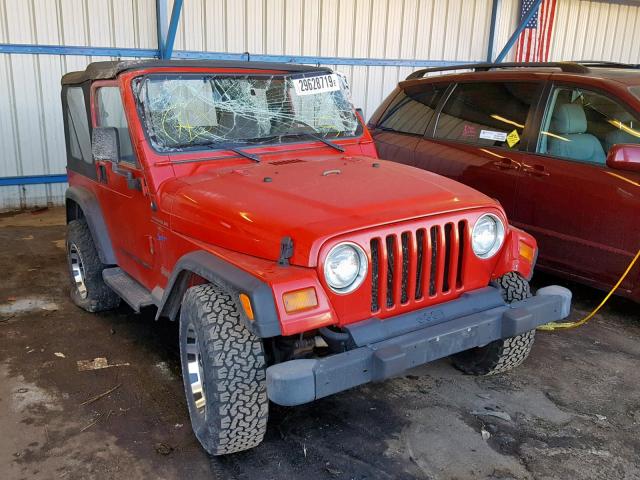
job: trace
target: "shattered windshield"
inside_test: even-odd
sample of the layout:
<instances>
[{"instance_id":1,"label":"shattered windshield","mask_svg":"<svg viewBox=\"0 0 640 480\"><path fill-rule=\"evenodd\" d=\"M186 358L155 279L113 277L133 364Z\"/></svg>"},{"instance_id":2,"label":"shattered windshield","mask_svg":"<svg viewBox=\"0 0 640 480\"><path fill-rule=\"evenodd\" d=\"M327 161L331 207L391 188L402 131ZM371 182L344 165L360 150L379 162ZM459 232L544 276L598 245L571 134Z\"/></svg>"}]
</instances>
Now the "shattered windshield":
<instances>
[{"instance_id":1,"label":"shattered windshield","mask_svg":"<svg viewBox=\"0 0 640 480\"><path fill-rule=\"evenodd\" d=\"M160 151L175 151L204 148L222 148L231 144L277 143L295 140L299 137L309 134L324 138L348 137L359 134L360 126L349 99L343 79L338 74L320 74L312 75L278 76L185 74L181 75L149 75L138 80L135 88L139 109L149 137L154 147Z\"/></svg>"}]
</instances>

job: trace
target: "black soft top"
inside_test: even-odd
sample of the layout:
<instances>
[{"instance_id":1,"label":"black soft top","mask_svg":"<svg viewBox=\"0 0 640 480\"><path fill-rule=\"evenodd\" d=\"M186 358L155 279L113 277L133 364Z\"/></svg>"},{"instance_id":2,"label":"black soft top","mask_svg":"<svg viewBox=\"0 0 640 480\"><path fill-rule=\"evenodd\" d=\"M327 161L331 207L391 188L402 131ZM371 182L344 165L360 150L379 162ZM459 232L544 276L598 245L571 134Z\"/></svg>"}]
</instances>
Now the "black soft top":
<instances>
[{"instance_id":1,"label":"black soft top","mask_svg":"<svg viewBox=\"0 0 640 480\"><path fill-rule=\"evenodd\" d=\"M279 63L244 61L200 60L160 60L147 59L143 60L119 61L106 61L90 63L84 71L70 72L62 76L62 85L83 83L88 80L95 80L114 79L120 72L159 67L178 67L217 68L278 70L288 73L321 72L327 73L332 71L327 67L319 67L286 63Z\"/></svg>"}]
</instances>

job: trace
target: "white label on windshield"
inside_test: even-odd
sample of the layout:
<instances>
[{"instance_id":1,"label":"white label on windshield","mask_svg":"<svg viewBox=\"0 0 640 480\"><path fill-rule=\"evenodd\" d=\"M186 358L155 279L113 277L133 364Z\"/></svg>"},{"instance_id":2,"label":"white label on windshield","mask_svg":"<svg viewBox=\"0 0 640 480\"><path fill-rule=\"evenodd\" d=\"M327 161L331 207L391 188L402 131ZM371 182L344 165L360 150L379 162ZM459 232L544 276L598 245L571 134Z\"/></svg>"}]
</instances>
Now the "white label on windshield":
<instances>
[{"instance_id":1,"label":"white label on windshield","mask_svg":"<svg viewBox=\"0 0 640 480\"><path fill-rule=\"evenodd\" d=\"M337 74L329 74L325 75L292 79L296 93L299 96L323 93L325 92L336 91L340 89L338 78Z\"/></svg>"},{"instance_id":2,"label":"white label on windshield","mask_svg":"<svg viewBox=\"0 0 640 480\"><path fill-rule=\"evenodd\" d=\"M503 132L486 130L481 130L479 137L482 139L494 140L495 141L503 142L505 141L507 137L507 133Z\"/></svg>"}]
</instances>

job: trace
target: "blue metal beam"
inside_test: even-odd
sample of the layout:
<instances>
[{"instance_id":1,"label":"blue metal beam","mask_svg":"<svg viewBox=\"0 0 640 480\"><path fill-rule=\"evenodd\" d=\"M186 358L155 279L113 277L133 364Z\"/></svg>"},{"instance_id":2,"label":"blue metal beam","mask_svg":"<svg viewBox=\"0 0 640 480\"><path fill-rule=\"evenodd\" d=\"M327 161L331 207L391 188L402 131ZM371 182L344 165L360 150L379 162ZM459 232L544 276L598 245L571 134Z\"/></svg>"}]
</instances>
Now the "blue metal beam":
<instances>
[{"instance_id":1,"label":"blue metal beam","mask_svg":"<svg viewBox=\"0 0 640 480\"><path fill-rule=\"evenodd\" d=\"M423 67L465 64L474 62L466 61L430 60L408 59L355 58L351 57L296 56L294 55L284 55L250 54L251 61L305 64L341 65L360 66L384 66L407 67ZM176 51L172 58L191 59L207 59L247 61L248 57L246 53L231 53L211 52L189 51Z\"/></svg>"},{"instance_id":2,"label":"blue metal beam","mask_svg":"<svg viewBox=\"0 0 640 480\"><path fill-rule=\"evenodd\" d=\"M158 51L154 49L122 48L102 47L65 46L55 45L16 44L0 44L0 53L19 54L63 55L96 56L125 57L143 57L158 58Z\"/></svg>"},{"instance_id":3,"label":"blue metal beam","mask_svg":"<svg viewBox=\"0 0 640 480\"><path fill-rule=\"evenodd\" d=\"M512 35L496 58L495 63L500 63L505 57L513 46L517 40L520 34L524 29L534 15L537 11L542 1L543 0L535 0L532 5L529 11L522 18L520 23Z\"/></svg>"},{"instance_id":4,"label":"blue metal beam","mask_svg":"<svg viewBox=\"0 0 640 480\"><path fill-rule=\"evenodd\" d=\"M488 42L487 57L487 62L492 63L494 43L495 39L495 32L497 16L498 4L499 0L492 0L492 10L491 17L489 38Z\"/></svg>"},{"instance_id":5,"label":"blue metal beam","mask_svg":"<svg viewBox=\"0 0 640 480\"><path fill-rule=\"evenodd\" d=\"M172 55L179 19L183 3L183 0L174 0L171 17L168 29L167 34L163 43L163 48L160 57L163 59L170 59Z\"/></svg>"},{"instance_id":6,"label":"blue metal beam","mask_svg":"<svg viewBox=\"0 0 640 480\"><path fill-rule=\"evenodd\" d=\"M161 57L163 52L165 48L165 40L167 37L168 26L167 7L167 0L156 0L156 12L157 34L158 57Z\"/></svg>"},{"instance_id":7,"label":"blue metal beam","mask_svg":"<svg viewBox=\"0 0 640 480\"><path fill-rule=\"evenodd\" d=\"M27 176L5 177L0 177L0 187L5 186L17 186L39 184L44 184L63 183L67 182L67 174L58 174L56 175L41 175Z\"/></svg>"},{"instance_id":8,"label":"blue metal beam","mask_svg":"<svg viewBox=\"0 0 640 480\"><path fill-rule=\"evenodd\" d=\"M481 61L458 61L436 60L363 58L341 57L306 56L271 55L260 54L251 54L250 61L278 62L302 64L312 64L362 66L420 67L433 67L451 65L461 65L469 63L477 63ZM0 44L0 53L23 54L99 56L130 58L158 58L158 51L154 49L68 46L50 45L11 44ZM247 60L247 53L206 52L198 51L175 51L172 57L185 59L234 60L238 61Z\"/></svg>"}]
</instances>

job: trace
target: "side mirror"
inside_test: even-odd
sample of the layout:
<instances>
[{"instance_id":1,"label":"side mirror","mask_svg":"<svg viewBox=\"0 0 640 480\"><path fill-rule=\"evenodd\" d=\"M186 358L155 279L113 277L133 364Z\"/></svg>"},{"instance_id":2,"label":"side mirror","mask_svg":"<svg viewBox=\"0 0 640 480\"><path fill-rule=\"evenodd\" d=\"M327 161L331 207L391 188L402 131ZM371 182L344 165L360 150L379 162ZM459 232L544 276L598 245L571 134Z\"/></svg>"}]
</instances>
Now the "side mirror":
<instances>
[{"instance_id":1,"label":"side mirror","mask_svg":"<svg viewBox=\"0 0 640 480\"><path fill-rule=\"evenodd\" d=\"M640 144L616 144L609 149L606 161L607 165L611 168L619 170L636 171L640 172Z\"/></svg>"},{"instance_id":2,"label":"side mirror","mask_svg":"<svg viewBox=\"0 0 640 480\"><path fill-rule=\"evenodd\" d=\"M364 113L362 108L359 107L355 109L356 113L360 116L364 124L365 119L364 117Z\"/></svg>"},{"instance_id":3,"label":"side mirror","mask_svg":"<svg viewBox=\"0 0 640 480\"><path fill-rule=\"evenodd\" d=\"M110 161L117 164L120 160L119 143L117 128L111 127L97 127L93 129L92 140L92 153L95 160L106 161Z\"/></svg>"}]
</instances>

